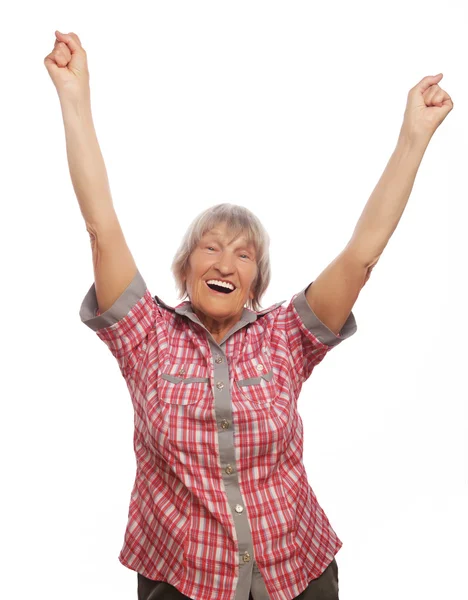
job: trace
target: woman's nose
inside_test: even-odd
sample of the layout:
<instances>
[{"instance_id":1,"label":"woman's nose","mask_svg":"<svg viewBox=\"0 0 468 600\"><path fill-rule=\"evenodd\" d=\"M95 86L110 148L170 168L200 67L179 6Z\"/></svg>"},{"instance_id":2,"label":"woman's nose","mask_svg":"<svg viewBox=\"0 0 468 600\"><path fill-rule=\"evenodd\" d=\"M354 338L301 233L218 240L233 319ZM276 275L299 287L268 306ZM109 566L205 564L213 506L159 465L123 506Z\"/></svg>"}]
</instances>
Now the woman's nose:
<instances>
[{"instance_id":1,"label":"woman's nose","mask_svg":"<svg viewBox=\"0 0 468 600\"><path fill-rule=\"evenodd\" d=\"M225 274L232 273L234 269L234 263L233 258L230 254L225 253L221 255L217 264L219 270Z\"/></svg>"}]
</instances>

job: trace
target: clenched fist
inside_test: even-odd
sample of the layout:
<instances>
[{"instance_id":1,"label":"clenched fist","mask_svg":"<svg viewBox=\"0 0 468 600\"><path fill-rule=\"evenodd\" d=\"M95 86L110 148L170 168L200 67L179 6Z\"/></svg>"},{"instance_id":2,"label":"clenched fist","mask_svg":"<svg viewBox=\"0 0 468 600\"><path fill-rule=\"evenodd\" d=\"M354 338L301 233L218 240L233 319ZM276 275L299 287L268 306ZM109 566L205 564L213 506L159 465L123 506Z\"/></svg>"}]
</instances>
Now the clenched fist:
<instances>
[{"instance_id":1,"label":"clenched fist","mask_svg":"<svg viewBox=\"0 0 468 600\"><path fill-rule=\"evenodd\" d=\"M57 31L55 31L56 38L53 51L44 59L45 65L59 95L78 96L89 93L89 75L86 51L82 47L79 37L75 33L63 34Z\"/></svg>"}]
</instances>

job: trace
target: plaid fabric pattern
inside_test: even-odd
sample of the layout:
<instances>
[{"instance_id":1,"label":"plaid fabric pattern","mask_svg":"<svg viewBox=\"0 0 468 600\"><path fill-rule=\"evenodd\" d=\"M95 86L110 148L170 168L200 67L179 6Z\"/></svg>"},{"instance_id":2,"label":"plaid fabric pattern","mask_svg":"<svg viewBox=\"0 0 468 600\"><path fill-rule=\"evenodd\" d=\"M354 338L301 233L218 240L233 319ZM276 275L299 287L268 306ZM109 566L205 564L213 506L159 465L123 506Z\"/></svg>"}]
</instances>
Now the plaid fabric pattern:
<instances>
[{"instance_id":1,"label":"plaid fabric pattern","mask_svg":"<svg viewBox=\"0 0 468 600\"><path fill-rule=\"evenodd\" d=\"M290 600L300 594L312 579L320 577L342 545L309 484L303 462L303 424L296 408L302 385L329 351L357 330L352 312L338 337L313 314L305 299L306 287L285 306L283 301L257 313L245 309L241 321L231 330L215 355L212 337L195 316L188 300L173 308L151 295L139 273L113 306L100 316L93 283L79 311L82 321L96 332L112 353L127 384L135 412L134 445L137 465L120 563L150 579L166 581L192 599L249 600L239 592L239 563L254 558L271 600ZM240 556L239 541L236 533L234 508L247 513L253 547ZM233 508L229 502L224 477L235 470L242 501ZM231 434L235 462L225 465L220 454L220 438ZM223 417L216 405L216 394L229 394L230 418ZM214 376L216 365L227 363L226 377Z\"/></svg>"}]
</instances>

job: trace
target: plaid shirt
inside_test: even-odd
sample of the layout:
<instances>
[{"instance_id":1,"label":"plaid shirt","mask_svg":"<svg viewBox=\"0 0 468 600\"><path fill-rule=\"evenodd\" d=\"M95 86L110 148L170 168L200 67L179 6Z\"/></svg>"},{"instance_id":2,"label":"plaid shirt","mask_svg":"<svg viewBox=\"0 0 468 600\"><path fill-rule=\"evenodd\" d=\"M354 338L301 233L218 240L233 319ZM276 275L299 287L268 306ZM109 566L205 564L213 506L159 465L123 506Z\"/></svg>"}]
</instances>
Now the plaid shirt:
<instances>
[{"instance_id":1,"label":"plaid shirt","mask_svg":"<svg viewBox=\"0 0 468 600\"><path fill-rule=\"evenodd\" d=\"M200 600L248 600L250 590L255 600L291 600L305 590L311 580L320 576L342 546L308 482L303 460L303 425L296 406L301 387L327 352L356 331L356 322L352 312L338 337L316 317L305 299L308 286L283 307L285 300L257 313L244 308L242 317L218 345L193 311L189 300L173 308L150 294L139 271L129 286L108 310L99 314L94 282L83 301L79 317L110 349L126 382L134 408L134 447L137 465L123 547L118 558L123 565L151 579L168 582L189 598Z\"/></svg>"}]
</instances>

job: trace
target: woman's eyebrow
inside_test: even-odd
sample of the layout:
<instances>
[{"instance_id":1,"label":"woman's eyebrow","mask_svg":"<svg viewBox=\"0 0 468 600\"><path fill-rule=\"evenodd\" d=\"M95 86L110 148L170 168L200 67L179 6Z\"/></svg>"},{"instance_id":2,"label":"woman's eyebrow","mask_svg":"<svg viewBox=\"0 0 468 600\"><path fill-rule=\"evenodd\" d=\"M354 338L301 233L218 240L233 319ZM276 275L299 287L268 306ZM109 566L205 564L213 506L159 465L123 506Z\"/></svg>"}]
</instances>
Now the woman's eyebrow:
<instances>
[{"instance_id":1,"label":"woman's eyebrow","mask_svg":"<svg viewBox=\"0 0 468 600\"><path fill-rule=\"evenodd\" d=\"M236 246L237 248L241 248L246 249L253 252L255 251L255 248L253 244L251 243L249 243L245 240L241 240Z\"/></svg>"}]
</instances>

